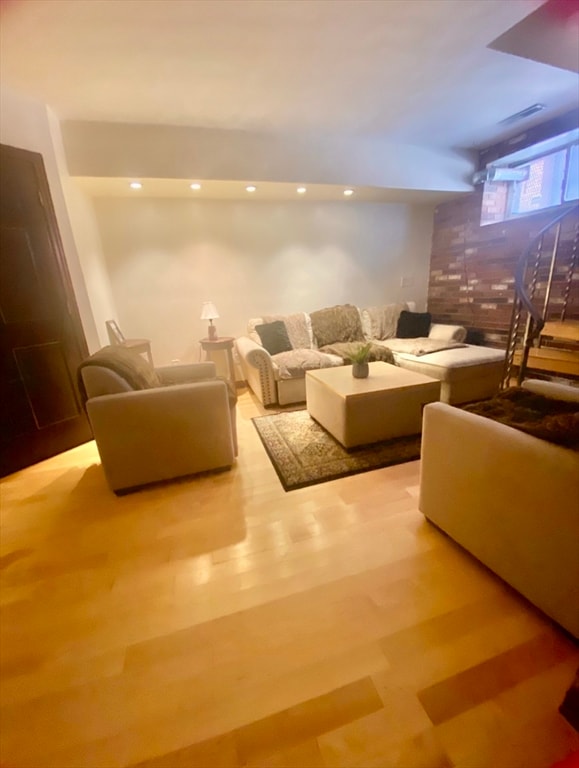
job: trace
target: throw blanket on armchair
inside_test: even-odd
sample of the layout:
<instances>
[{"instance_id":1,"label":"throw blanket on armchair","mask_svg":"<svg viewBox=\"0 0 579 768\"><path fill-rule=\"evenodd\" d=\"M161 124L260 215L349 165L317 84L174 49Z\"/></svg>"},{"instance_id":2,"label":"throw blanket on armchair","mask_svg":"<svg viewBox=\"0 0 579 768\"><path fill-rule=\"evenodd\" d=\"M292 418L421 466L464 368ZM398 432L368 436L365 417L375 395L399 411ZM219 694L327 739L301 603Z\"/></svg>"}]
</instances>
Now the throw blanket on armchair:
<instances>
[{"instance_id":1,"label":"throw blanket on armchair","mask_svg":"<svg viewBox=\"0 0 579 768\"><path fill-rule=\"evenodd\" d=\"M82 375L83 367L95 366L107 368L125 380L130 387L135 390L149 389L173 384L190 383L190 381L181 381L161 380L156 370L139 354L132 350L119 346L106 346L95 353L81 363L77 371L77 381L83 407L85 407L88 398ZM237 402L237 392L233 383L227 378L220 376L211 376L207 378L223 381L227 386L230 406ZM192 380L202 380L197 378Z\"/></svg>"},{"instance_id":2,"label":"throw blanket on armchair","mask_svg":"<svg viewBox=\"0 0 579 768\"><path fill-rule=\"evenodd\" d=\"M88 398L82 377L82 369L89 366L97 366L106 368L114 372L126 381L132 389L139 390L163 386L154 368L139 354L132 350L119 346L106 346L96 352L80 364L77 371L77 382L82 399L83 407Z\"/></svg>"},{"instance_id":3,"label":"throw blanket on armchair","mask_svg":"<svg viewBox=\"0 0 579 768\"><path fill-rule=\"evenodd\" d=\"M511 387L488 400L464 406L464 410L487 417L542 439L579 452L579 403L559 400L534 393L520 387Z\"/></svg>"}]
</instances>

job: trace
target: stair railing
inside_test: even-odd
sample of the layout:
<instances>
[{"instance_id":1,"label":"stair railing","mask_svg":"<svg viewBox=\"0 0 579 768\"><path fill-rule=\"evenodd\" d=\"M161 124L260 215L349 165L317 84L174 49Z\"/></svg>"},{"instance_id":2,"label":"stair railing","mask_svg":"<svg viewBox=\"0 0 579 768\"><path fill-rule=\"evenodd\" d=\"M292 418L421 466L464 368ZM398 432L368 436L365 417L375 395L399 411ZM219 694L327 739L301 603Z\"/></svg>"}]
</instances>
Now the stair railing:
<instances>
[{"instance_id":1,"label":"stair railing","mask_svg":"<svg viewBox=\"0 0 579 768\"><path fill-rule=\"evenodd\" d=\"M574 273L577 265L579 240L579 222L575 228L575 235L573 243L572 253L563 296L563 304L560 316L560 321L564 322L566 318L567 307L571 293Z\"/></svg>"},{"instance_id":2,"label":"stair railing","mask_svg":"<svg viewBox=\"0 0 579 768\"><path fill-rule=\"evenodd\" d=\"M517 345L520 339L520 328L524 309L527 313L525 328L522 338L522 352L517 380L520 385L524 379L530 350L545 324L547 314L561 231L561 222L568 216L579 211L579 205L574 205L561 213L541 229L521 254L515 268L514 299L508 338L504 370L501 388L508 387L511 379ZM543 254L544 236L555 226L555 237L550 262L549 275L542 314L533 302L536 290L541 261ZM562 316L563 320L571 285L572 275L576 259L576 248L575 246L568 276L568 289L565 293L565 300ZM529 288L524 283L533 253L535 257Z\"/></svg>"}]
</instances>

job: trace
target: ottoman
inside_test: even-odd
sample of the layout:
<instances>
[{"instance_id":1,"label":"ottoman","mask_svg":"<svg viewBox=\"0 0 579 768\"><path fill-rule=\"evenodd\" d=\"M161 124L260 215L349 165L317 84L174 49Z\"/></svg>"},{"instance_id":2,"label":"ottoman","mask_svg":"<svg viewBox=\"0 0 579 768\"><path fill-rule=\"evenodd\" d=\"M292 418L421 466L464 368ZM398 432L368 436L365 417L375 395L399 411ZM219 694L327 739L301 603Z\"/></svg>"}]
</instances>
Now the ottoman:
<instances>
[{"instance_id":1,"label":"ottoman","mask_svg":"<svg viewBox=\"0 0 579 768\"><path fill-rule=\"evenodd\" d=\"M353 378L351 366L346 366L308 371L305 378L307 410L312 417L346 448L362 445L407 435L418 434L421 430L423 405L440 399L440 381L431 377L382 362L369 363L369 376L365 379Z\"/></svg>"}]
</instances>

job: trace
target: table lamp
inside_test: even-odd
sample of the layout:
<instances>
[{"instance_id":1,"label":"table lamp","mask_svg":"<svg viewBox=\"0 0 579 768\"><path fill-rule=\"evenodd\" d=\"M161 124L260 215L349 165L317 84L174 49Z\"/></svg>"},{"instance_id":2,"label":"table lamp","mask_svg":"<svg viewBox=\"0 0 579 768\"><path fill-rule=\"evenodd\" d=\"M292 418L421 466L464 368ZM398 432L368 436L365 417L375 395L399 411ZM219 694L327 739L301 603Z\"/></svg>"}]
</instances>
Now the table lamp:
<instances>
[{"instance_id":1,"label":"table lamp","mask_svg":"<svg viewBox=\"0 0 579 768\"><path fill-rule=\"evenodd\" d=\"M209 301L205 301L203 304L201 318L203 320L209 320L208 333L208 338L215 341L218 337L216 328L213 324L213 319L219 318L219 314L213 302Z\"/></svg>"}]
</instances>

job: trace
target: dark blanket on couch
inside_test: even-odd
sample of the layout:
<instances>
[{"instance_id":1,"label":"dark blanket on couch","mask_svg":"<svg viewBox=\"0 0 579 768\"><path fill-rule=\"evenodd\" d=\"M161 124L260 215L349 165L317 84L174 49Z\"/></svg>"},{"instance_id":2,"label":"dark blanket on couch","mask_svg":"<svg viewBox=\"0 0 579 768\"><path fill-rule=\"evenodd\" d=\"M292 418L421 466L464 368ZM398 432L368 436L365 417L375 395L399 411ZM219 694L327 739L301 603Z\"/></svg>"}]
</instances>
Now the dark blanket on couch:
<instances>
[{"instance_id":1,"label":"dark blanket on couch","mask_svg":"<svg viewBox=\"0 0 579 768\"><path fill-rule=\"evenodd\" d=\"M342 358L345 364L352 363L352 355L363 345L359 342L337 342L332 344L328 344L320 348L320 352L336 355ZM395 364L394 357L392 351L378 344L371 343L371 347L368 359L369 362L380 361L388 363Z\"/></svg>"},{"instance_id":2,"label":"dark blanket on couch","mask_svg":"<svg viewBox=\"0 0 579 768\"><path fill-rule=\"evenodd\" d=\"M579 447L579 403L553 399L527 390L521 387L510 387L489 400L474 403L463 407L464 410L487 417L547 441L578 451Z\"/></svg>"}]
</instances>

